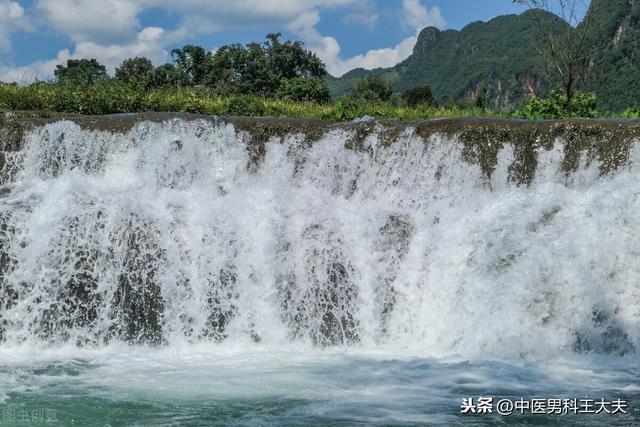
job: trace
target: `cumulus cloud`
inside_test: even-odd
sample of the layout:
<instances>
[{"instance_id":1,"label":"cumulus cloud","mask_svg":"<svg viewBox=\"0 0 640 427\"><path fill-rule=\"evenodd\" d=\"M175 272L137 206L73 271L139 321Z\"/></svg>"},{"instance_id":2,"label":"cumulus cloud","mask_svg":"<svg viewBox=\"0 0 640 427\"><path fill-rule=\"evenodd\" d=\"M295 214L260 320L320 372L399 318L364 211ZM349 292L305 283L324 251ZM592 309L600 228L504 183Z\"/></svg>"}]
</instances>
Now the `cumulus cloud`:
<instances>
[{"instance_id":1,"label":"cumulus cloud","mask_svg":"<svg viewBox=\"0 0 640 427\"><path fill-rule=\"evenodd\" d=\"M411 36L406 38L393 47L370 50L364 54L354 56L346 59L340 56L341 46L335 38L323 35L315 28L321 19L317 10L303 12L288 25L289 29L300 38L326 63L328 72L335 76L340 76L355 68L361 68L370 69L393 66L410 56L417 41L420 30L428 26L435 26L439 28L444 28L446 23L438 7L434 6L430 9L422 5L419 0L403 0L403 22L416 32Z\"/></svg>"},{"instance_id":2,"label":"cumulus cloud","mask_svg":"<svg viewBox=\"0 0 640 427\"><path fill-rule=\"evenodd\" d=\"M56 66L56 65L61 64L72 58L70 51L66 49L61 51L60 51L54 59L37 61L26 66L15 67L15 66L0 65L0 81L22 83L28 83L35 80L45 80L51 77Z\"/></svg>"},{"instance_id":3,"label":"cumulus cloud","mask_svg":"<svg viewBox=\"0 0 640 427\"><path fill-rule=\"evenodd\" d=\"M75 42L92 41L98 43L108 43L134 37L139 24L137 16L142 10L139 2L128 0L101 0L97 1L81 0L38 0L37 9L41 14L43 19L55 30L67 35Z\"/></svg>"},{"instance_id":4,"label":"cumulus cloud","mask_svg":"<svg viewBox=\"0 0 640 427\"><path fill-rule=\"evenodd\" d=\"M77 43L72 58L98 58L106 67L108 71L112 72L124 59L139 56L144 56L156 63L165 62L168 58L168 53L165 47L186 37L186 32L182 29L175 31L168 31L159 27L146 27L137 34L135 39L129 43L123 44L111 44L105 45L89 41Z\"/></svg>"},{"instance_id":5,"label":"cumulus cloud","mask_svg":"<svg viewBox=\"0 0 640 427\"><path fill-rule=\"evenodd\" d=\"M350 26L359 26L366 27L370 29L373 29L379 19L379 15L374 4L373 4L371 0L360 0L362 1L354 5L354 11L345 15L343 19L343 24Z\"/></svg>"},{"instance_id":6,"label":"cumulus cloud","mask_svg":"<svg viewBox=\"0 0 640 427\"><path fill-rule=\"evenodd\" d=\"M93 37L105 34L113 37L122 32L130 32L138 24L137 15L144 9L159 8L178 13L187 24L192 19L209 22L212 28L206 28L207 31L238 25L246 26L258 22L275 22L286 23L303 11L318 8L328 8L360 3L364 0L192 0L37 0L37 8L48 22L58 30L84 39L88 36Z\"/></svg>"},{"instance_id":7,"label":"cumulus cloud","mask_svg":"<svg viewBox=\"0 0 640 427\"><path fill-rule=\"evenodd\" d=\"M134 3L145 8L161 8L179 14L181 18L180 26L189 30L191 34L204 34L232 28L241 28L259 24L267 24L275 26L281 26L292 20L299 14L310 9L338 7L357 3L363 0L220 0L120 0ZM75 1L90 2L93 0L76 0Z\"/></svg>"},{"instance_id":8,"label":"cumulus cloud","mask_svg":"<svg viewBox=\"0 0 640 427\"><path fill-rule=\"evenodd\" d=\"M441 13L438 7L433 7L429 9L421 4L419 0L403 0L404 24L412 29L421 29L432 26L439 28L443 28L446 26L446 22Z\"/></svg>"},{"instance_id":9,"label":"cumulus cloud","mask_svg":"<svg viewBox=\"0 0 640 427\"><path fill-rule=\"evenodd\" d=\"M5 53L11 51L11 35L14 31L28 28L28 20L25 14L25 10L19 3L8 0L0 0L0 53Z\"/></svg>"}]
</instances>

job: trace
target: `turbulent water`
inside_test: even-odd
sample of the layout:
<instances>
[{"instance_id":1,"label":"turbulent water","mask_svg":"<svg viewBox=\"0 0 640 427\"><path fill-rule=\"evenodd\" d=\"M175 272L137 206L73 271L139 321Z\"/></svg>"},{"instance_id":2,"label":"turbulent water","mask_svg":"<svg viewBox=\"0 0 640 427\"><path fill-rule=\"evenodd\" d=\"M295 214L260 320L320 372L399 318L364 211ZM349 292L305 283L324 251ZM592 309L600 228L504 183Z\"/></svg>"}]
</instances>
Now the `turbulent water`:
<instances>
[{"instance_id":1,"label":"turbulent water","mask_svg":"<svg viewBox=\"0 0 640 427\"><path fill-rule=\"evenodd\" d=\"M22 410L50 410L60 425L337 424L495 422L555 423L559 416L460 415L462 396L626 398L629 415L563 415L562 424L604 423L625 425L640 421L640 366L636 351L640 343L640 150L632 146L629 162L607 175L585 154L576 171L566 173L564 141L538 150L534 180L521 186L511 180L516 147L504 145L491 174L463 156L464 144L455 137L435 134L422 140L410 127L388 145L374 131L356 149L344 148L351 130L336 128L312 144L301 135L270 139L259 156L250 137L221 122L175 120L164 123L140 123L125 135L85 130L70 122L57 122L28 134L21 151L5 154L0 203L0 407L18 413Z\"/></svg>"}]
</instances>

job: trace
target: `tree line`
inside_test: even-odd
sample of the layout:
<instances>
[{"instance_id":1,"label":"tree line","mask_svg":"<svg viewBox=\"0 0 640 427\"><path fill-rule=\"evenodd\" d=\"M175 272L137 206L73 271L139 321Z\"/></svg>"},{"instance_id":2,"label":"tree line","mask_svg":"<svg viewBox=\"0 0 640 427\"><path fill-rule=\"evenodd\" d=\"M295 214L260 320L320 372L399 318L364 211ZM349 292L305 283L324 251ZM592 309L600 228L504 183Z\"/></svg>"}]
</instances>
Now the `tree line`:
<instances>
[{"instance_id":1,"label":"tree line","mask_svg":"<svg viewBox=\"0 0 640 427\"><path fill-rule=\"evenodd\" d=\"M190 87L206 89L212 96L228 96L249 95L280 99L288 101L326 103L331 101L330 91L325 78L327 73L325 64L316 54L306 49L301 41L282 41L280 32L266 35L266 41L262 43L253 42L246 45L234 44L223 46L214 52L208 51L200 46L189 44L171 51L172 62L155 67L149 58L137 57L126 59L117 67L113 79L107 74L106 67L94 59L71 59L64 65L58 65L54 72L56 83L89 86L112 80L131 85L140 90L167 88L186 88ZM377 76L367 76L359 81L349 95L352 100L371 102L389 102L394 95L390 83ZM398 96L403 105L414 107L421 105L434 106L435 100L430 88L425 85L419 85Z\"/></svg>"}]
</instances>

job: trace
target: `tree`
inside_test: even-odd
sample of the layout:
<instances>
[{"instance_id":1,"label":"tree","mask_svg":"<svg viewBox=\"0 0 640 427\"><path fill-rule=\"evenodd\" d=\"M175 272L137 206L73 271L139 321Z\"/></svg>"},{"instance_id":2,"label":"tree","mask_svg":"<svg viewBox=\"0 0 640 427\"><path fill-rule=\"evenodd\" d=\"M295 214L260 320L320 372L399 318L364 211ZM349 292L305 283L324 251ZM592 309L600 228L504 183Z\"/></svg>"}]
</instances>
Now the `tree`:
<instances>
[{"instance_id":1,"label":"tree","mask_svg":"<svg viewBox=\"0 0 640 427\"><path fill-rule=\"evenodd\" d=\"M320 58L314 53L304 49L304 44L298 40L294 42L290 41L280 42L281 33L271 33L266 36L265 51L269 68L276 74L279 79L291 79L299 77L310 78L316 77L321 78L326 75L326 69L324 64Z\"/></svg>"},{"instance_id":2,"label":"tree","mask_svg":"<svg viewBox=\"0 0 640 427\"><path fill-rule=\"evenodd\" d=\"M280 81L277 70L270 68L267 59L268 53L264 47L257 42L249 43L242 51L238 70L238 81L241 94L255 94L268 96L272 96L278 88Z\"/></svg>"},{"instance_id":3,"label":"tree","mask_svg":"<svg viewBox=\"0 0 640 427\"><path fill-rule=\"evenodd\" d=\"M572 100L578 87L585 86L589 77L593 57L592 51L586 41L594 20L595 10L593 5L585 5L584 0L512 0L518 4L525 5L532 9L542 9L548 12L557 12L563 20L570 24L572 28L559 29L556 20L544 20L536 13L536 22L543 42L541 52L544 70L547 79L552 86L557 85L562 87L565 97L565 107L570 114L573 104Z\"/></svg>"},{"instance_id":4,"label":"tree","mask_svg":"<svg viewBox=\"0 0 640 427\"><path fill-rule=\"evenodd\" d=\"M185 74L173 64L166 63L154 69L151 78L150 87L177 87L189 85L189 80Z\"/></svg>"},{"instance_id":5,"label":"tree","mask_svg":"<svg viewBox=\"0 0 640 427\"><path fill-rule=\"evenodd\" d=\"M141 85L146 87L150 85L153 77L154 67L152 63L149 59L143 57L127 58L115 71L115 78L120 81Z\"/></svg>"},{"instance_id":6,"label":"tree","mask_svg":"<svg viewBox=\"0 0 640 427\"><path fill-rule=\"evenodd\" d=\"M219 93L224 95L242 93L243 91L242 87L245 76L246 50L244 47L238 44L221 46L212 56L206 78L205 78L207 86L213 87Z\"/></svg>"},{"instance_id":7,"label":"tree","mask_svg":"<svg viewBox=\"0 0 640 427\"><path fill-rule=\"evenodd\" d=\"M417 85L412 88L405 91L402 95L402 99L405 105L414 108L420 105L427 106L432 106L436 104L435 100L430 87L426 85Z\"/></svg>"},{"instance_id":8,"label":"tree","mask_svg":"<svg viewBox=\"0 0 640 427\"><path fill-rule=\"evenodd\" d=\"M187 78L188 82L192 85L199 85L205 83L205 76L207 75L209 68L210 56L211 54L201 47L194 45L186 45L182 48L177 48L172 50L171 54L175 62L177 67Z\"/></svg>"},{"instance_id":9,"label":"tree","mask_svg":"<svg viewBox=\"0 0 640 427\"><path fill-rule=\"evenodd\" d=\"M475 106L480 109L484 111L487 106L488 100L488 90L486 86L482 85L478 90L475 102Z\"/></svg>"},{"instance_id":10,"label":"tree","mask_svg":"<svg viewBox=\"0 0 640 427\"><path fill-rule=\"evenodd\" d=\"M374 75L370 75L358 81L355 88L351 93L351 97L365 101L378 102L385 102L389 100L393 92L389 83L380 77Z\"/></svg>"},{"instance_id":11,"label":"tree","mask_svg":"<svg viewBox=\"0 0 640 427\"><path fill-rule=\"evenodd\" d=\"M325 80L315 77L317 78L295 77L297 78L283 79L277 93L277 97L281 99L293 101L310 101L320 103L327 103L330 99L330 95L328 86Z\"/></svg>"},{"instance_id":12,"label":"tree","mask_svg":"<svg viewBox=\"0 0 640 427\"><path fill-rule=\"evenodd\" d=\"M66 66L62 65L57 65L54 74L58 81L59 82L70 82L74 84L87 85L93 85L102 80L108 78L105 66L101 64L95 59L83 59L85 58L77 60L73 59L68 60Z\"/></svg>"},{"instance_id":13,"label":"tree","mask_svg":"<svg viewBox=\"0 0 640 427\"><path fill-rule=\"evenodd\" d=\"M300 78L309 79L323 78L327 72L321 60L313 53L304 49L304 45L300 41L293 42L289 41L281 42L279 33L266 35L267 42L261 43L250 43L244 46L237 44L223 46L210 56L207 74L205 78L206 84L222 94L256 94L266 96L275 96L282 86L284 80L288 80Z\"/></svg>"}]
</instances>

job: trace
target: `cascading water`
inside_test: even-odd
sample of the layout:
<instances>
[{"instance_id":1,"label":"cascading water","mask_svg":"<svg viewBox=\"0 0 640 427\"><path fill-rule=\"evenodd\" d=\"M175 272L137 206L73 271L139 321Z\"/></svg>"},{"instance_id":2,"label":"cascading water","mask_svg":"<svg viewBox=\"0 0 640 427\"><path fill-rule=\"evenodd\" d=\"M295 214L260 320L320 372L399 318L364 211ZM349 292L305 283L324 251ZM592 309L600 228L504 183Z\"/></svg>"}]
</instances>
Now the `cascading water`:
<instances>
[{"instance_id":1,"label":"cascading water","mask_svg":"<svg viewBox=\"0 0 640 427\"><path fill-rule=\"evenodd\" d=\"M438 133L422 138L408 126L389 145L381 138L382 124L355 147L344 147L354 136L351 129L336 127L311 144L302 134L268 140L261 155L253 155L250 136L223 122L174 120L163 123L141 122L125 134L85 130L66 120L29 132L20 151L5 154L0 203L0 352L23 354L26 348L54 354L69 348L90 352L116 347L118 353L189 351L209 343L222 352L237 349L295 351L304 347L316 359L352 351L472 359L549 360L585 354L601 354L635 363L640 341L640 270L640 150L631 146L628 162L603 175L600 162L585 153L568 172L566 144L562 139L535 149L535 170L528 184L516 182L517 146L506 144L499 149L489 174L485 163L469 161L468 147L456 137Z\"/></svg>"}]
</instances>

